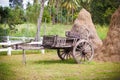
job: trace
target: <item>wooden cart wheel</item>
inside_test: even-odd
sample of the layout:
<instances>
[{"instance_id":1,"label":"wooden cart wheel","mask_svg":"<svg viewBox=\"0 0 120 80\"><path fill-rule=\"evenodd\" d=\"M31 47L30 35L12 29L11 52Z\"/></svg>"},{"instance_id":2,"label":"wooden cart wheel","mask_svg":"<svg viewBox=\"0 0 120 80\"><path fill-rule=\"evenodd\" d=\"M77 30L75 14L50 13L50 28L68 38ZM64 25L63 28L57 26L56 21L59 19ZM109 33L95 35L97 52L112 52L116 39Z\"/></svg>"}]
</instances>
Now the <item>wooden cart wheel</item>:
<instances>
[{"instance_id":1,"label":"wooden cart wheel","mask_svg":"<svg viewBox=\"0 0 120 80\"><path fill-rule=\"evenodd\" d=\"M68 49L57 49L57 53L59 58L62 60L67 60L72 58L72 51Z\"/></svg>"},{"instance_id":2,"label":"wooden cart wheel","mask_svg":"<svg viewBox=\"0 0 120 80\"><path fill-rule=\"evenodd\" d=\"M94 54L94 50L91 44L92 43L87 42L89 41L83 40L79 40L76 44L73 49L73 57L77 63L83 63L87 61L88 62L92 60Z\"/></svg>"}]
</instances>

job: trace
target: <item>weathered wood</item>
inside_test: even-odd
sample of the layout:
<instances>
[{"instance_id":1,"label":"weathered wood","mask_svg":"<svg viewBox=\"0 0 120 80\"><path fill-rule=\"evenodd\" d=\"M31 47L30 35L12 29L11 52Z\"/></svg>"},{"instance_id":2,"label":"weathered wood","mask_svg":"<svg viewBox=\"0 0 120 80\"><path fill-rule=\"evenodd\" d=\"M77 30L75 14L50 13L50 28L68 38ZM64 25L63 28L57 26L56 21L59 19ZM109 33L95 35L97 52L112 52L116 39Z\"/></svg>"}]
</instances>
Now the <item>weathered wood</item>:
<instances>
[{"instance_id":1,"label":"weathered wood","mask_svg":"<svg viewBox=\"0 0 120 80\"><path fill-rule=\"evenodd\" d=\"M79 40L73 48L73 57L77 63L83 63L87 61L87 62L91 61L94 55L94 50L91 44L92 43L88 43L90 42L86 40Z\"/></svg>"},{"instance_id":2,"label":"weathered wood","mask_svg":"<svg viewBox=\"0 0 120 80\"><path fill-rule=\"evenodd\" d=\"M43 39L43 47L46 48L59 48L60 46L60 48L64 47L62 48L67 47L72 47L73 44L75 40L73 40L77 38L68 38L55 36L44 36Z\"/></svg>"},{"instance_id":3,"label":"weathered wood","mask_svg":"<svg viewBox=\"0 0 120 80\"><path fill-rule=\"evenodd\" d=\"M26 56L24 48L23 50L23 64L27 65L26 64Z\"/></svg>"},{"instance_id":4,"label":"weathered wood","mask_svg":"<svg viewBox=\"0 0 120 80\"><path fill-rule=\"evenodd\" d=\"M12 54L10 53L14 50L23 50L21 49L28 50L41 50L42 54L44 54L44 50L42 46L41 47L42 43L42 37L40 42L33 42L29 41L25 42L21 41L13 42L9 41L5 42L1 42L0 45L2 45L2 49L0 49L0 51L7 51L7 54L10 55ZM9 36L9 38L10 38L10 37ZM38 45L39 45L39 46L38 47Z\"/></svg>"}]
</instances>

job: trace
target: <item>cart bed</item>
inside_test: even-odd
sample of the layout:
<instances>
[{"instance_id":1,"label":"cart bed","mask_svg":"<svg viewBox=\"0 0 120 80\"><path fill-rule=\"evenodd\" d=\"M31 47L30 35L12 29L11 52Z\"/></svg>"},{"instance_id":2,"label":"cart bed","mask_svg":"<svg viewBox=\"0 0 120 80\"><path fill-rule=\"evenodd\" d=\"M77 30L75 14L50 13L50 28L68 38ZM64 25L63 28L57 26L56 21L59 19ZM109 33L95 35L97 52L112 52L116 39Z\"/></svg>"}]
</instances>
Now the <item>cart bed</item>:
<instances>
[{"instance_id":1,"label":"cart bed","mask_svg":"<svg viewBox=\"0 0 120 80\"><path fill-rule=\"evenodd\" d=\"M72 47L76 39L77 38L69 38L63 37L59 37L56 35L50 35L52 36L48 35L50 36L43 36L43 47L46 48L67 48Z\"/></svg>"}]
</instances>

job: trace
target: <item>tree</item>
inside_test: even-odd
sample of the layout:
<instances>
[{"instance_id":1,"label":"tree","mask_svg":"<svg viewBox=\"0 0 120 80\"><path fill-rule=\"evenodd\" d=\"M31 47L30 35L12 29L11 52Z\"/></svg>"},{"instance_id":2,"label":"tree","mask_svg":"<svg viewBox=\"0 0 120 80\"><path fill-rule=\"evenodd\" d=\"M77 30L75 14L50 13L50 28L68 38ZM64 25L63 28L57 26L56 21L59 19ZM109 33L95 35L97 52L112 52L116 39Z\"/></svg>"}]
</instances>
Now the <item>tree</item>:
<instances>
[{"instance_id":1,"label":"tree","mask_svg":"<svg viewBox=\"0 0 120 80\"><path fill-rule=\"evenodd\" d=\"M15 29L15 25L20 24L22 24L24 20L24 13L22 9L17 6L13 9L6 7L2 8L4 7L0 7L0 23L4 23L9 25L9 28L12 29L10 30Z\"/></svg>"},{"instance_id":2,"label":"tree","mask_svg":"<svg viewBox=\"0 0 120 80\"><path fill-rule=\"evenodd\" d=\"M97 23L102 25L105 24L109 24L110 23L110 19L113 12L117 9L120 4L120 1L118 0L93 0L91 4L91 11L93 18L94 23Z\"/></svg>"},{"instance_id":3,"label":"tree","mask_svg":"<svg viewBox=\"0 0 120 80\"><path fill-rule=\"evenodd\" d=\"M55 4L56 0L49 0L48 5L50 9L50 15L52 20L52 24L55 24L55 19L56 11Z\"/></svg>"},{"instance_id":4,"label":"tree","mask_svg":"<svg viewBox=\"0 0 120 80\"><path fill-rule=\"evenodd\" d=\"M41 0L41 6L40 13L38 19L37 26L37 30L36 34L35 41L39 41L40 39L40 30L42 19L44 8L44 4L45 0Z\"/></svg>"},{"instance_id":5,"label":"tree","mask_svg":"<svg viewBox=\"0 0 120 80\"><path fill-rule=\"evenodd\" d=\"M67 23L69 21L69 17L71 12L72 12L72 17L73 15L73 11L77 10L78 8L77 0L63 0L62 7L65 8L66 8L67 12Z\"/></svg>"},{"instance_id":6,"label":"tree","mask_svg":"<svg viewBox=\"0 0 120 80\"><path fill-rule=\"evenodd\" d=\"M77 0L77 5L78 3L79 7L84 8L89 11L90 11L90 6L93 0Z\"/></svg>"},{"instance_id":7,"label":"tree","mask_svg":"<svg viewBox=\"0 0 120 80\"><path fill-rule=\"evenodd\" d=\"M38 0L34 0L34 4L38 4Z\"/></svg>"},{"instance_id":8,"label":"tree","mask_svg":"<svg viewBox=\"0 0 120 80\"><path fill-rule=\"evenodd\" d=\"M55 22L58 22L58 15L61 4L62 0L49 0L48 2L48 6L50 11L50 15L52 20L52 24L55 24ZM56 18L57 16L57 20Z\"/></svg>"},{"instance_id":9,"label":"tree","mask_svg":"<svg viewBox=\"0 0 120 80\"><path fill-rule=\"evenodd\" d=\"M16 25L21 24L24 22L24 13L22 9L17 6L16 5L15 9L11 9L9 12L9 17L6 19L10 29L12 30L15 29Z\"/></svg>"},{"instance_id":10,"label":"tree","mask_svg":"<svg viewBox=\"0 0 120 80\"><path fill-rule=\"evenodd\" d=\"M29 5L26 10L26 17L27 21L29 21L31 23L37 24L37 19L40 13L40 4L32 4L34 5Z\"/></svg>"}]
</instances>

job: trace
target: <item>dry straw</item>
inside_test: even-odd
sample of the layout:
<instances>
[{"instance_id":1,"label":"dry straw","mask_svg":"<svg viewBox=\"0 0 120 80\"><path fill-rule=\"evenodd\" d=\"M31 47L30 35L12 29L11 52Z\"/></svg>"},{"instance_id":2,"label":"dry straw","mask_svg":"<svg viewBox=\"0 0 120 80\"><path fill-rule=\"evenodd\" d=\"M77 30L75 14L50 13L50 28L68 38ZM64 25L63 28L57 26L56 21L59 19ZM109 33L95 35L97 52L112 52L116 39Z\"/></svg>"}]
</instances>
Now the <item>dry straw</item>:
<instances>
[{"instance_id":1,"label":"dry straw","mask_svg":"<svg viewBox=\"0 0 120 80\"><path fill-rule=\"evenodd\" d=\"M103 41L103 45L101 49L101 51L96 52L99 54L96 56L96 60L104 61L119 62L120 62L120 7L119 7L112 16L110 25L109 30L107 34L107 36L105 40Z\"/></svg>"},{"instance_id":2,"label":"dry straw","mask_svg":"<svg viewBox=\"0 0 120 80\"><path fill-rule=\"evenodd\" d=\"M89 33L89 39L92 43L94 47L95 51L102 45L102 42L98 36L94 25L92 21L91 14L87 11L84 9L82 9L79 13L78 18L76 18L76 21L75 19L74 24L71 30L71 32L76 32L80 35L84 36L88 34L87 33L85 30L86 29L88 29Z\"/></svg>"}]
</instances>

